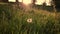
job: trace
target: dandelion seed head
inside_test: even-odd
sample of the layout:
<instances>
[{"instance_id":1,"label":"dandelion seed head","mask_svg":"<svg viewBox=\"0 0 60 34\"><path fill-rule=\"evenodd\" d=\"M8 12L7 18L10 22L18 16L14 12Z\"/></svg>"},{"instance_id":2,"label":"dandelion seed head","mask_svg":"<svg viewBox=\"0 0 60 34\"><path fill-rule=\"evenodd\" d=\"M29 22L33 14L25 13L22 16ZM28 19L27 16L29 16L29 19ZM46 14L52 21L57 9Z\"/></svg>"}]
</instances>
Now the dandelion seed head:
<instances>
[{"instance_id":1,"label":"dandelion seed head","mask_svg":"<svg viewBox=\"0 0 60 34\"><path fill-rule=\"evenodd\" d=\"M27 20L28 23L32 23L32 18L30 18L28 19Z\"/></svg>"}]
</instances>

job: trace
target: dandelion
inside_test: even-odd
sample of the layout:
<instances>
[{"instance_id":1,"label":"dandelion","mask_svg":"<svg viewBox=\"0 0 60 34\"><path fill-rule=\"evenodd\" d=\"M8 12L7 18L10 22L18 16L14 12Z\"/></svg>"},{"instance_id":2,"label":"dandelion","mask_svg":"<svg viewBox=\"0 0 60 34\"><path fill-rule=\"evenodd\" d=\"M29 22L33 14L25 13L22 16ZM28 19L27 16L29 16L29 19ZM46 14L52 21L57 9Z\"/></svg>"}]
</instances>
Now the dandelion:
<instances>
[{"instance_id":1,"label":"dandelion","mask_svg":"<svg viewBox=\"0 0 60 34\"><path fill-rule=\"evenodd\" d=\"M32 18L30 18L26 20L28 21L26 22L31 23L32 22Z\"/></svg>"}]
</instances>

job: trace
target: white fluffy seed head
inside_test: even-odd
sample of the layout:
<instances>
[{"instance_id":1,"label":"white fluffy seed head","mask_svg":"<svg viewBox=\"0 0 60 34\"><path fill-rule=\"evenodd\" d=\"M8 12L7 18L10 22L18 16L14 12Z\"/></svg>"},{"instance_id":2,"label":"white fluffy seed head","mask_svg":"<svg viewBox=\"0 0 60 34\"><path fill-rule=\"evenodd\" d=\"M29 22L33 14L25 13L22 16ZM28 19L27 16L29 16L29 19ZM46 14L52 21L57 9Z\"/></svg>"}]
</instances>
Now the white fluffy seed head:
<instances>
[{"instance_id":1,"label":"white fluffy seed head","mask_svg":"<svg viewBox=\"0 0 60 34\"><path fill-rule=\"evenodd\" d=\"M32 18L30 18L28 19L27 20L28 23L32 23Z\"/></svg>"}]
</instances>

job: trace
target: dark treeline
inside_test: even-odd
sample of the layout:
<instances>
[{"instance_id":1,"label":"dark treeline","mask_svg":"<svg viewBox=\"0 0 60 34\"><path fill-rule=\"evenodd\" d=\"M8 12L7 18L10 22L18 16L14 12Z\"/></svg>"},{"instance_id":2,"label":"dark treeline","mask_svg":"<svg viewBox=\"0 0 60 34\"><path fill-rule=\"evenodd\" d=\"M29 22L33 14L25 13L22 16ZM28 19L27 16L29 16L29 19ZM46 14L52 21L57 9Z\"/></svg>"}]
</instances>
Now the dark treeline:
<instances>
[{"instance_id":1,"label":"dark treeline","mask_svg":"<svg viewBox=\"0 0 60 34\"><path fill-rule=\"evenodd\" d=\"M53 0L55 4L57 9L60 9L60 6L59 8L60 4L60 0Z\"/></svg>"},{"instance_id":2,"label":"dark treeline","mask_svg":"<svg viewBox=\"0 0 60 34\"><path fill-rule=\"evenodd\" d=\"M0 0L0 2L8 2L8 0Z\"/></svg>"}]
</instances>

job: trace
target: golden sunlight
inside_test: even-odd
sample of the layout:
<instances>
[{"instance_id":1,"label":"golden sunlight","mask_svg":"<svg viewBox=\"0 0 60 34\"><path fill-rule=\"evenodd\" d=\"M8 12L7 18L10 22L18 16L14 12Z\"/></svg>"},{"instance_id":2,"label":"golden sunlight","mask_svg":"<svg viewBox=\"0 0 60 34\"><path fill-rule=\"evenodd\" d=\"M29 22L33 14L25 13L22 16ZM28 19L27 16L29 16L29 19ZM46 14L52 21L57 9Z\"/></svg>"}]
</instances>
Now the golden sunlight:
<instances>
[{"instance_id":1,"label":"golden sunlight","mask_svg":"<svg viewBox=\"0 0 60 34\"><path fill-rule=\"evenodd\" d=\"M42 3L46 1L44 0L37 0L35 4L40 5L44 4Z\"/></svg>"},{"instance_id":2,"label":"golden sunlight","mask_svg":"<svg viewBox=\"0 0 60 34\"><path fill-rule=\"evenodd\" d=\"M16 0L7 0L10 2L16 2Z\"/></svg>"},{"instance_id":3,"label":"golden sunlight","mask_svg":"<svg viewBox=\"0 0 60 34\"><path fill-rule=\"evenodd\" d=\"M17 0L20 2L22 2L22 0Z\"/></svg>"},{"instance_id":4,"label":"golden sunlight","mask_svg":"<svg viewBox=\"0 0 60 34\"><path fill-rule=\"evenodd\" d=\"M36 0L38 1L34 4L41 5L45 2L47 6L51 6L51 0Z\"/></svg>"},{"instance_id":5,"label":"golden sunlight","mask_svg":"<svg viewBox=\"0 0 60 34\"><path fill-rule=\"evenodd\" d=\"M23 3L26 4L30 4L31 2L31 0L23 0Z\"/></svg>"},{"instance_id":6,"label":"golden sunlight","mask_svg":"<svg viewBox=\"0 0 60 34\"><path fill-rule=\"evenodd\" d=\"M51 3L51 0L36 0L35 4L40 5L42 5L45 1L46 3L46 5L49 6L51 5L50 1ZM28 4L29 4L33 1L31 0L25 0L21 1L23 0L19 0L17 1L22 2L27 5ZM9 2L16 2L16 0L9 0Z\"/></svg>"},{"instance_id":7,"label":"golden sunlight","mask_svg":"<svg viewBox=\"0 0 60 34\"><path fill-rule=\"evenodd\" d=\"M46 0L46 4L47 6L51 6L51 1L53 0Z\"/></svg>"}]
</instances>

